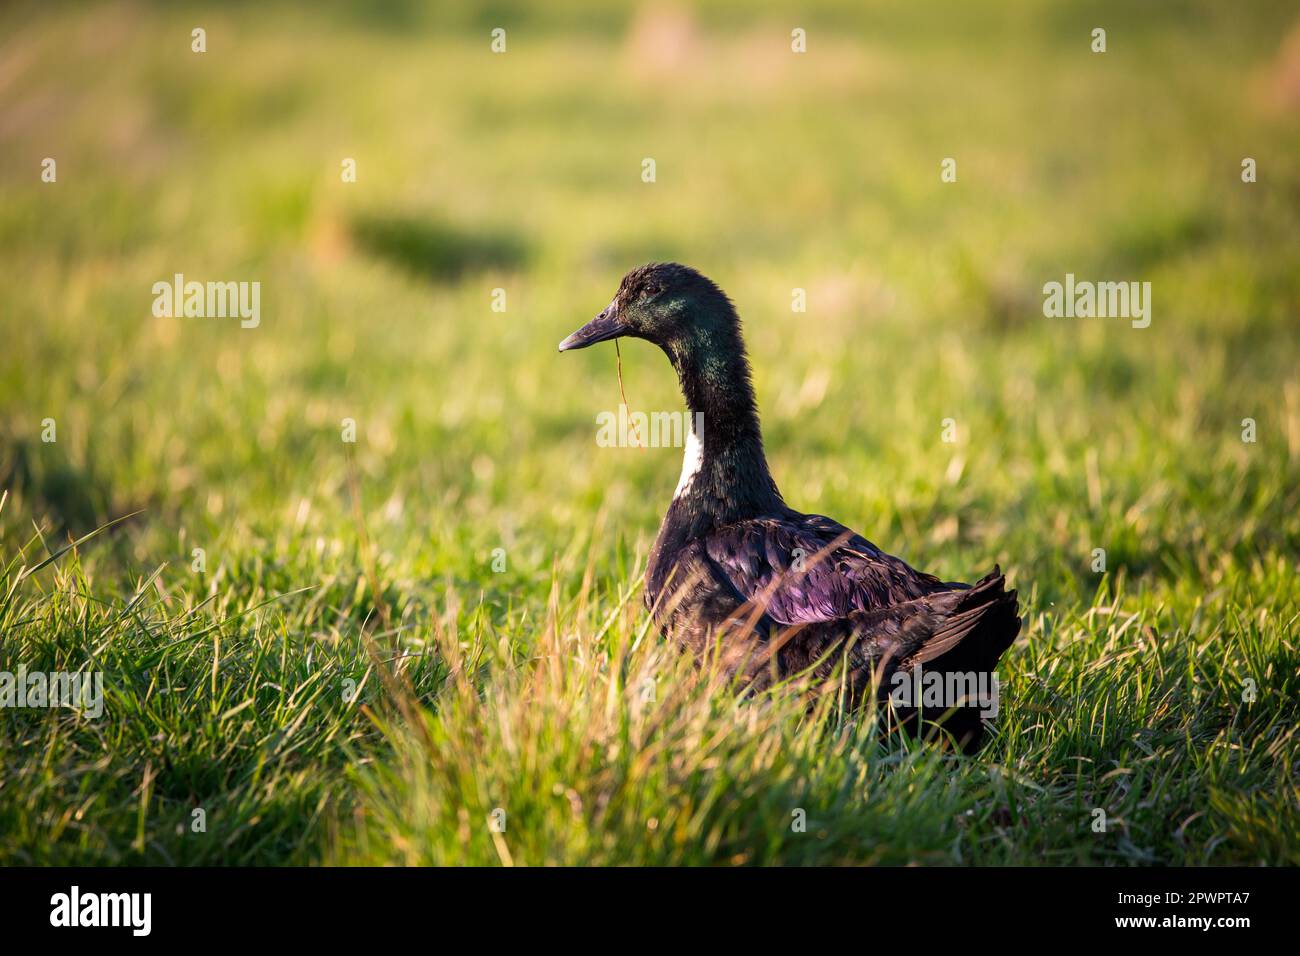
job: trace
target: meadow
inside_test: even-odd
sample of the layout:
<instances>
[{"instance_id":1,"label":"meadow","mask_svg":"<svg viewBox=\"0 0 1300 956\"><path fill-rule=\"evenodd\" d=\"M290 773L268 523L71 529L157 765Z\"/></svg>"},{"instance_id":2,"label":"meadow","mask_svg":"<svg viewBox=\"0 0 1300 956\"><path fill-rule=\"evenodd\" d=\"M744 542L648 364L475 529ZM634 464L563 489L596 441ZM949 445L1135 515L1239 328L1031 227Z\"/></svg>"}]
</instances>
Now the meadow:
<instances>
[{"instance_id":1,"label":"meadow","mask_svg":"<svg viewBox=\"0 0 1300 956\"><path fill-rule=\"evenodd\" d=\"M102 672L104 714L61 708L0 708L0 864L1300 864L1300 18L1288 3L813 3L596 5L563 0L440 9L396 2L356 14L345 5L5 4L0 15L0 672ZM830 515L944 579L972 580L998 561L1022 599L1022 636L1000 664L1002 699L993 740L971 759L879 737L870 716L805 706L792 693L751 698L700 673L652 631L639 594L646 553L678 477L681 450L598 444L598 417L621 403L612 347L557 356L555 344L606 305L627 268L657 258L692 264L728 290L744 319L772 471L793 507ZM1151 282L1151 322L1044 316L1042 288L1065 278ZM186 279L260 283L260 320L155 316L153 288ZM678 411L682 403L663 355L637 342L622 345L622 380L632 409Z\"/></svg>"}]
</instances>

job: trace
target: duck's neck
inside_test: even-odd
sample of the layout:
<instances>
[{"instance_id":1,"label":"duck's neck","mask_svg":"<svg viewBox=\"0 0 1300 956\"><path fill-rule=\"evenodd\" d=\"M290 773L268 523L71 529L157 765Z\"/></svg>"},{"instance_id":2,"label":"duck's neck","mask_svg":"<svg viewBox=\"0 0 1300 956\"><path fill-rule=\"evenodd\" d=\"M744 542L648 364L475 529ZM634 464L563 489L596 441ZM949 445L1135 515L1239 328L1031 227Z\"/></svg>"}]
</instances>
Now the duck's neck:
<instances>
[{"instance_id":1,"label":"duck's neck","mask_svg":"<svg viewBox=\"0 0 1300 956\"><path fill-rule=\"evenodd\" d=\"M749 366L734 312L726 320L701 330L693 341L671 344L665 349L677 373L692 423L681 474L668 519L689 535L747 518L780 513L785 507L766 461Z\"/></svg>"}]
</instances>

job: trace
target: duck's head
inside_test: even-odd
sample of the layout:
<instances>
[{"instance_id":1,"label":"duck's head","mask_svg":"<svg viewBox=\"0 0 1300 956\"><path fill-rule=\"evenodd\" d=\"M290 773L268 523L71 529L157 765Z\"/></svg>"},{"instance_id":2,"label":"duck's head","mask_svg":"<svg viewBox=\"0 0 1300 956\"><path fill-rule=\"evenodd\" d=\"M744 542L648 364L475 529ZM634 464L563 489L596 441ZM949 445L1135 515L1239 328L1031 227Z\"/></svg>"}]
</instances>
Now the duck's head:
<instances>
[{"instance_id":1,"label":"duck's head","mask_svg":"<svg viewBox=\"0 0 1300 956\"><path fill-rule=\"evenodd\" d=\"M560 351L579 349L601 342L622 337L640 338L658 345L672 357L687 351L701 351L730 346L738 337L738 321L730 301L718 286L695 270L676 263L651 263L631 270L624 276L612 301L598 315L558 344Z\"/></svg>"}]
</instances>

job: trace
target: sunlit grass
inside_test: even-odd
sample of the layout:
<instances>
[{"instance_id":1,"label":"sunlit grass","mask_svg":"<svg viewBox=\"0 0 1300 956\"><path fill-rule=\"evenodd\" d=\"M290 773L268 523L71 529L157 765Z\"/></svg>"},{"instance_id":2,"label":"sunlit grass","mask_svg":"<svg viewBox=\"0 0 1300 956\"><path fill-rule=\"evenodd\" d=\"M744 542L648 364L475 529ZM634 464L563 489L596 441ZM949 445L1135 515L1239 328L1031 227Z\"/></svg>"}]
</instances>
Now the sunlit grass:
<instances>
[{"instance_id":1,"label":"sunlit grass","mask_svg":"<svg viewBox=\"0 0 1300 956\"><path fill-rule=\"evenodd\" d=\"M815 4L802 15L810 52L790 55L788 13L710 4L693 13L591 11L576 3L425 15L400 6L367 17L275 7L7 7L0 20L0 516L0 669L103 670L106 714L0 711L0 859L10 862L1017 863L1300 863L1295 755L1300 477L1299 272L1300 127L1286 99L1283 39L1293 27L1281 6L1077 9L1043 1L989 10ZM1000 561L1023 601L1027 627L1001 667L1003 698L994 741L970 761L880 742L869 723L786 696L748 700L698 674L649 631L637 587L645 552L676 481L679 451L599 448L595 417L619 402L611 349L556 356L555 343L605 305L624 269L652 257L685 260L720 281L744 316L772 468L791 505L835 516L920 567L967 581ZM262 323L151 317L151 285L180 271L190 278L262 282ZM1040 288L1064 276L1152 282L1153 322L1044 319ZM651 348L632 342L622 352L628 400L640 410L680 408L669 366ZM72 538L139 511L35 573L19 576ZM1094 18L1108 26L1110 52L1088 52ZM497 18L510 30L507 55L487 51ZM209 53L189 53L190 29L208 27ZM1258 159L1259 183L1240 182L1242 157ZM39 181L44 156L58 158L58 183ZM939 182L945 156L958 158L958 183ZM342 158L357 158L358 182L340 182ZM807 290L808 313L791 313L792 288ZM645 156L657 159L657 183L640 182Z\"/></svg>"}]
</instances>

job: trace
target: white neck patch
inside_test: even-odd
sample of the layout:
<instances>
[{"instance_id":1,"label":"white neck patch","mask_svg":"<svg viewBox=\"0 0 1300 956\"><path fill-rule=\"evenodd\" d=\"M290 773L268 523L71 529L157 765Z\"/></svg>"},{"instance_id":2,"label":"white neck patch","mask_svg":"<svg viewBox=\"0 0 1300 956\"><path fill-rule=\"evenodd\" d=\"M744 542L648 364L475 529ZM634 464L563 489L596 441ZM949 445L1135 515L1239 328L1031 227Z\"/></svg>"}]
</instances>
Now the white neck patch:
<instances>
[{"instance_id":1,"label":"white neck patch","mask_svg":"<svg viewBox=\"0 0 1300 956\"><path fill-rule=\"evenodd\" d=\"M679 481L674 496L675 500L688 492L702 465L703 455L703 447L692 420L692 425L687 439Z\"/></svg>"}]
</instances>

